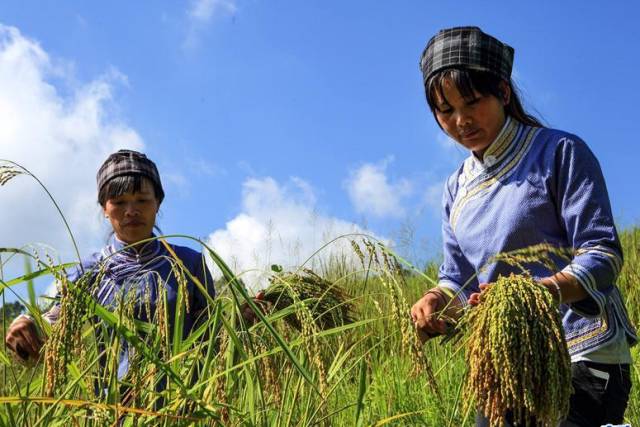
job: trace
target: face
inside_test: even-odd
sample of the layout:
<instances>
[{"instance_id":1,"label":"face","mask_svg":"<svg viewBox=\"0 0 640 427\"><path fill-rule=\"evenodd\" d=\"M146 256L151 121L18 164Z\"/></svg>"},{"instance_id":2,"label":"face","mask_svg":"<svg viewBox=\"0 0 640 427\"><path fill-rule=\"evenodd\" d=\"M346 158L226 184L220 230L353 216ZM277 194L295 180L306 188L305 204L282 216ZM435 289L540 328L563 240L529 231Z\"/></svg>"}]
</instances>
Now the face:
<instances>
[{"instance_id":1,"label":"face","mask_svg":"<svg viewBox=\"0 0 640 427\"><path fill-rule=\"evenodd\" d=\"M510 94L509 86L504 82L502 89L505 94L504 99L499 99L492 95L482 95L474 90L474 99L465 99L459 92L455 85L449 80L445 80L443 84L442 93L435 93L436 109L436 117L439 124L449 136L481 158L485 151L497 136L505 122L504 106L508 103Z\"/></svg>"},{"instance_id":2,"label":"face","mask_svg":"<svg viewBox=\"0 0 640 427\"><path fill-rule=\"evenodd\" d=\"M126 193L120 196L107 199L104 208L104 214L109 220L116 236L120 240L128 244L132 244L151 237L159 205L154 192L153 185L149 180L144 179L140 191L133 193Z\"/></svg>"}]
</instances>

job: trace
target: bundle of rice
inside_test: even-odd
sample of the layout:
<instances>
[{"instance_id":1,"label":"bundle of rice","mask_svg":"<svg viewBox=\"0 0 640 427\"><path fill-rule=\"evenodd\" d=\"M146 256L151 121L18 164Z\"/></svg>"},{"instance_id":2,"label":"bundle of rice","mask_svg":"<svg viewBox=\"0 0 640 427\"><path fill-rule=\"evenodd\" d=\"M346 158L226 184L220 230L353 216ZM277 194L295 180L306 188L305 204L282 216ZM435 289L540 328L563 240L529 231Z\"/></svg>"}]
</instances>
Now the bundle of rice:
<instances>
[{"instance_id":1,"label":"bundle of rice","mask_svg":"<svg viewBox=\"0 0 640 427\"><path fill-rule=\"evenodd\" d=\"M468 311L461 320L460 325L464 329L467 345L465 358L469 371L464 392L469 404L475 403L489 420L491 426L502 425L506 413L510 412L518 425L555 425L567 415L572 388L570 360L557 307L550 292L530 277L512 275L500 278L482 295L482 302L475 308Z\"/></svg>"},{"instance_id":2,"label":"bundle of rice","mask_svg":"<svg viewBox=\"0 0 640 427\"><path fill-rule=\"evenodd\" d=\"M270 279L270 285L263 292L263 300L268 301L277 312L298 303L303 303L317 327L322 330L354 322L354 310L348 294L340 287L319 276L311 270L304 269L296 272L285 272L274 274ZM300 317L295 314L291 314L284 319L293 327L300 331L302 327Z\"/></svg>"}]
</instances>

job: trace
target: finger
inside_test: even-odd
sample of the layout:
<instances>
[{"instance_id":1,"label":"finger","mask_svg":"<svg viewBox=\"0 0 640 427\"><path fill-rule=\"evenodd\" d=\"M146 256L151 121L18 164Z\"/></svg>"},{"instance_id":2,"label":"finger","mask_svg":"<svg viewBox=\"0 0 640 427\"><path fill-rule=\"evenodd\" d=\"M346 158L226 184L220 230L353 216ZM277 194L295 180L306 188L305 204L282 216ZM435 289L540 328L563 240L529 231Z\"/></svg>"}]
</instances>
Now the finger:
<instances>
[{"instance_id":1,"label":"finger","mask_svg":"<svg viewBox=\"0 0 640 427\"><path fill-rule=\"evenodd\" d=\"M6 338L5 339L5 343L6 345L11 351L16 352L15 336L8 334Z\"/></svg>"},{"instance_id":2,"label":"finger","mask_svg":"<svg viewBox=\"0 0 640 427\"><path fill-rule=\"evenodd\" d=\"M22 349L22 342L24 339L20 330L16 331L15 329L8 333L5 341L8 348L17 354L19 348Z\"/></svg>"},{"instance_id":3,"label":"finger","mask_svg":"<svg viewBox=\"0 0 640 427\"><path fill-rule=\"evenodd\" d=\"M468 300L468 303L473 306L477 306L479 304L480 300L480 293L472 293Z\"/></svg>"},{"instance_id":4,"label":"finger","mask_svg":"<svg viewBox=\"0 0 640 427\"><path fill-rule=\"evenodd\" d=\"M440 313L437 310L437 303L435 300L434 302L427 304L426 307L421 307L420 314L421 320L422 318L423 329L430 333L435 334L444 333L444 321L440 320L438 317Z\"/></svg>"},{"instance_id":5,"label":"finger","mask_svg":"<svg viewBox=\"0 0 640 427\"><path fill-rule=\"evenodd\" d=\"M481 283L479 286L480 290L483 292L487 290L491 287L491 284L487 283Z\"/></svg>"},{"instance_id":6,"label":"finger","mask_svg":"<svg viewBox=\"0 0 640 427\"><path fill-rule=\"evenodd\" d=\"M17 346L15 350L15 352L21 360L25 362L28 361L30 357L29 353L20 346Z\"/></svg>"},{"instance_id":7,"label":"finger","mask_svg":"<svg viewBox=\"0 0 640 427\"><path fill-rule=\"evenodd\" d=\"M432 314L425 320L425 326L423 329L430 333L435 334L440 334L445 333L446 329L446 323L442 320L437 318L436 314Z\"/></svg>"},{"instance_id":8,"label":"finger","mask_svg":"<svg viewBox=\"0 0 640 427\"><path fill-rule=\"evenodd\" d=\"M255 298L256 300L260 300L260 301L264 300L265 293L263 292L265 291L259 291L256 296Z\"/></svg>"},{"instance_id":9,"label":"finger","mask_svg":"<svg viewBox=\"0 0 640 427\"><path fill-rule=\"evenodd\" d=\"M19 342L17 348L20 348L28 353L28 357L32 357L36 359L39 357L40 345L39 347L38 342L37 333L31 328L26 328L22 332L21 340Z\"/></svg>"},{"instance_id":10,"label":"finger","mask_svg":"<svg viewBox=\"0 0 640 427\"><path fill-rule=\"evenodd\" d=\"M434 336L430 334L425 332L421 329L417 329L417 331L418 337L421 343L423 344Z\"/></svg>"},{"instance_id":11,"label":"finger","mask_svg":"<svg viewBox=\"0 0 640 427\"><path fill-rule=\"evenodd\" d=\"M419 316L419 310L417 306L415 304L410 311L410 315L411 319L415 322L418 320Z\"/></svg>"},{"instance_id":12,"label":"finger","mask_svg":"<svg viewBox=\"0 0 640 427\"><path fill-rule=\"evenodd\" d=\"M414 324L415 324L417 328L424 329L428 327L427 325L431 314L431 312L425 310L421 307L419 307L415 312L415 320Z\"/></svg>"},{"instance_id":13,"label":"finger","mask_svg":"<svg viewBox=\"0 0 640 427\"><path fill-rule=\"evenodd\" d=\"M431 321L422 318L415 322L414 324L416 328L417 333L422 342L424 342L428 339L432 338L439 335L440 333L433 325Z\"/></svg>"}]
</instances>

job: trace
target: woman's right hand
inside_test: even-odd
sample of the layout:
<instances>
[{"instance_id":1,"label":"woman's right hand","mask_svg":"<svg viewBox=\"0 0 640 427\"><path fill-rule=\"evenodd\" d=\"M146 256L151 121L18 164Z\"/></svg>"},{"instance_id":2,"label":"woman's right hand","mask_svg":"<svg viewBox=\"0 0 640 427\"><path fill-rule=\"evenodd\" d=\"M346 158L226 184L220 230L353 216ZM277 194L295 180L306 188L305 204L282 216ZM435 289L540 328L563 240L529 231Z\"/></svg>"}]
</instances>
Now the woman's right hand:
<instances>
[{"instance_id":1,"label":"woman's right hand","mask_svg":"<svg viewBox=\"0 0 640 427\"><path fill-rule=\"evenodd\" d=\"M480 285L479 283L480 292L475 292L471 294L469 300L468 298L468 303L472 306L476 306L480 304L481 303L483 294L488 290L491 285L492 284L486 283L481 283Z\"/></svg>"},{"instance_id":2,"label":"woman's right hand","mask_svg":"<svg viewBox=\"0 0 640 427\"><path fill-rule=\"evenodd\" d=\"M20 316L13 321L8 330L5 340L6 345L10 349L20 358L23 363L36 362L40 356L40 351L43 345L43 342L39 335L35 324L33 320L26 316Z\"/></svg>"},{"instance_id":3,"label":"woman's right hand","mask_svg":"<svg viewBox=\"0 0 640 427\"><path fill-rule=\"evenodd\" d=\"M447 329L447 325L445 321L437 318L438 313L444 309L447 303L448 299L444 294L436 289L428 292L419 300L414 304L411 310L411 315L419 337L423 343L429 339L445 333Z\"/></svg>"}]
</instances>

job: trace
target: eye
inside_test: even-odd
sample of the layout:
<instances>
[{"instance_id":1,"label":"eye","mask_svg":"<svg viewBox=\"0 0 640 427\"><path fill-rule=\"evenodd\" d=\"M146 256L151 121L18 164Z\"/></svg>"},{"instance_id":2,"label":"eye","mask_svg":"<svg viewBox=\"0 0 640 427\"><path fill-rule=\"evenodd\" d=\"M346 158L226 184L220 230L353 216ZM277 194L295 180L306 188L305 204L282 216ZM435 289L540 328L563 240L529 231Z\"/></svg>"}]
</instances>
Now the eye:
<instances>
[{"instance_id":1,"label":"eye","mask_svg":"<svg viewBox=\"0 0 640 427\"><path fill-rule=\"evenodd\" d=\"M437 112L444 115L448 115L452 113L453 111L453 109L451 107L447 106L441 106L443 107L438 107Z\"/></svg>"}]
</instances>

